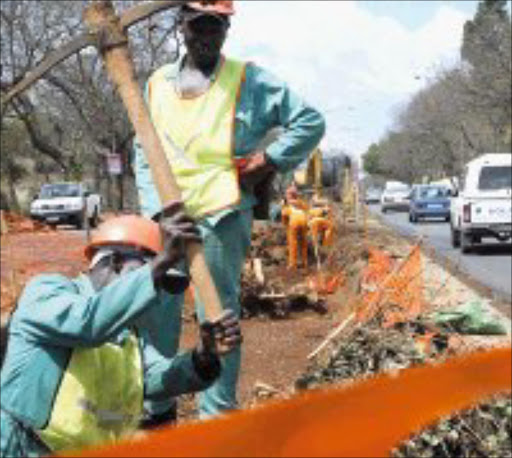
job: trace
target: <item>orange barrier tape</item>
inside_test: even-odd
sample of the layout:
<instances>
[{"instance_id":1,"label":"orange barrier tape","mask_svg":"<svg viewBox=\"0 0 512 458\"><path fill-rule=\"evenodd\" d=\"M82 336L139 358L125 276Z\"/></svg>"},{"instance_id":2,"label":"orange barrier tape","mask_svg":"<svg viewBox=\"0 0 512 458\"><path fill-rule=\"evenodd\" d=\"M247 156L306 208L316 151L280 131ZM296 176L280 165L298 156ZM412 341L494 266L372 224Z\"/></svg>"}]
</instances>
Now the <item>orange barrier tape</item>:
<instances>
[{"instance_id":1,"label":"orange barrier tape","mask_svg":"<svg viewBox=\"0 0 512 458\"><path fill-rule=\"evenodd\" d=\"M314 391L293 399L230 415L220 419L157 432L144 439L85 452L74 456L107 457L222 456L246 457L251 456L330 456L367 457L386 456L394 446L414 432L445 415L469 406L491 395L511 389L512 349L507 348L455 358L442 365L421 367L405 370L395 377L385 375L329 391Z\"/></svg>"}]
</instances>

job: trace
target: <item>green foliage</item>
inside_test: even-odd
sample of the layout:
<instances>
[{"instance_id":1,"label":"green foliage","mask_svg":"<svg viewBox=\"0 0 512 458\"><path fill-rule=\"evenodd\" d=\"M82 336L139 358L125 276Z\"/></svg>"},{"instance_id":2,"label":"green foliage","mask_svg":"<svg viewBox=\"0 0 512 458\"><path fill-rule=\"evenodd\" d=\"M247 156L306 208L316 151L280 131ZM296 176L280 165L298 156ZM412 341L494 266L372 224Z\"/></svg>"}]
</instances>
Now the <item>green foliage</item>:
<instances>
[{"instance_id":1,"label":"green foliage","mask_svg":"<svg viewBox=\"0 0 512 458\"><path fill-rule=\"evenodd\" d=\"M467 21L464 27L463 45L461 51L462 58L469 62L476 68L484 69L488 65L496 66L496 54L503 58L508 54L510 57L510 47L511 27L510 20L506 6L506 0L482 0L478 6L478 10L473 20Z\"/></svg>"},{"instance_id":2,"label":"green foliage","mask_svg":"<svg viewBox=\"0 0 512 458\"><path fill-rule=\"evenodd\" d=\"M371 175L378 175L381 171L379 164L379 150L378 145L374 143L369 147L367 152L363 156L363 167L365 172Z\"/></svg>"},{"instance_id":3,"label":"green foliage","mask_svg":"<svg viewBox=\"0 0 512 458\"><path fill-rule=\"evenodd\" d=\"M461 52L462 62L454 68L440 70L424 89L417 93L397 115L393 129L377 144L380 173L384 175L408 182L427 176L435 179L460 174L466 162L486 152L510 152L512 145L512 33L510 17L504 0L482 0L473 19L465 23ZM368 159L370 169L375 165L371 153Z\"/></svg>"}]
</instances>

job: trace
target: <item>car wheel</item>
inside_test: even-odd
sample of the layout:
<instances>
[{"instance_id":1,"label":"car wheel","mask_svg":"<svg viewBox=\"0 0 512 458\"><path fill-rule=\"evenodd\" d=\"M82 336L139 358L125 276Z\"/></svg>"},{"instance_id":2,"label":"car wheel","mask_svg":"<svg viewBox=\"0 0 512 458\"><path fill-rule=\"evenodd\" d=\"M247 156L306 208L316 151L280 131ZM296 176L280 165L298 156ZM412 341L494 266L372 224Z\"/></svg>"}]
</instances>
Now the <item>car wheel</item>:
<instances>
[{"instance_id":1,"label":"car wheel","mask_svg":"<svg viewBox=\"0 0 512 458\"><path fill-rule=\"evenodd\" d=\"M459 248L460 246L460 232L456 230L452 225L451 227L451 243L453 248Z\"/></svg>"},{"instance_id":2,"label":"car wheel","mask_svg":"<svg viewBox=\"0 0 512 458\"><path fill-rule=\"evenodd\" d=\"M448 216L446 216L445 220L446 222L450 222L451 220L451 218L449 214Z\"/></svg>"},{"instance_id":3,"label":"car wheel","mask_svg":"<svg viewBox=\"0 0 512 458\"><path fill-rule=\"evenodd\" d=\"M460 244L462 253L467 254L468 252L469 254L472 249L472 242L473 242L472 238L469 234L463 233L460 236L461 239Z\"/></svg>"},{"instance_id":4,"label":"car wheel","mask_svg":"<svg viewBox=\"0 0 512 458\"><path fill-rule=\"evenodd\" d=\"M75 226L80 230L84 228L84 223L85 217L84 219L83 215L79 215L81 216L77 216L75 222Z\"/></svg>"},{"instance_id":5,"label":"car wheel","mask_svg":"<svg viewBox=\"0 0 512 458\"><path fill-rule=\"evenodd\" d=\"M95 209L93 214L91 218L90 219L90 227L92 228L96 228L98 224L99 220L98 211L99 210Z\"/></svg>"},{"instance_id":6,"label":"car wheel","mask_svg":"<svg viewBox=\"0 0 512 458\"><path fill-rule=\"evenodd\" d=\"M382 206L381 211L384 215L387 211L387 209L383 207Z\"/></svg>"}]
</instances>

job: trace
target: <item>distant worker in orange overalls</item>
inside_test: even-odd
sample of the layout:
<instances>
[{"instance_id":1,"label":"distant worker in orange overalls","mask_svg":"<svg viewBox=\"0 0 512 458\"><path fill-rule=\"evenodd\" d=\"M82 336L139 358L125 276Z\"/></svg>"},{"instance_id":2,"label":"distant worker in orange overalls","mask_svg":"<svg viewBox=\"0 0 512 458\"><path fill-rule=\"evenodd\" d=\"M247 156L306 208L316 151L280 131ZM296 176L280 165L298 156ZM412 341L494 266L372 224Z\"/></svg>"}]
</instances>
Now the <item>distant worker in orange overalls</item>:
<instances>
[{"instance_id":1,"label":"distant worker in orange overalls","mask_svg":"<svg viewBox=\"0 0 512 458\"><path fill-rule=\"evenodd\" d=\"M285 205L282 211L282 221L286 229L287 235L288 257L288 268L297 268L298 264L298 255L300 246L301 260L303 265L306 269L308 265L307 244L307 216L308 206L306 202L300 199L296 185L292 184L286 191L285 200Z\"/></svg>"},{"instance_id":2,"label":"distant worker in orange overalls","mask_svg":"<svg viewBox=\"0 0 512 458\"><path fill-rule=\"evenodd\" d=\"M332 212L327 200L321 198L317 195L315 195L312 203L312 207L308 212L308 228L312 238L313 244L317 247L323 246L326 247L332 245L334 236L334 224L332 218Z\"/></svg>"}]
</instances>

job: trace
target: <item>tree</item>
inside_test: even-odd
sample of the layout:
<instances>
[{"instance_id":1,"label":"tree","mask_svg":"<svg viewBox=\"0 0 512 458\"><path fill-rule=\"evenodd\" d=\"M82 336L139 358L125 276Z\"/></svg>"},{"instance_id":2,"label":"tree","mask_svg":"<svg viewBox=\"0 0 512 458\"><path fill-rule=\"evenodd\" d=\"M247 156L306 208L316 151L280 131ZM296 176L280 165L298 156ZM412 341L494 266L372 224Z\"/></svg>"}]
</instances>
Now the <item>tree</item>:
<instances>
[{"instance_id":1,"label":"tree","mask_svg":"<svg viewBox=\"0 0 512 458\"><path fill-rule=\"evenodd\" d=\"M129 166L133 135L133 130L120 100L104 69L99 55L94 49L88 48L58 65L30 89L16 97L6 114L17 118L25 127L25 134L38 154L47 157L54 165L54 172L62 174L64 178L87 179L93 181L98 189L102 186L108 190L112 188L112 178L104 173L105 156L106 152L118 154L122 157L124 174L116 179L118 201L114 206L113 197L107 200L107 204L123 209L125 198L124 185L127 181L133 189L133 177ZM1 3L1 75L0 84L2 91L6 91L49 53L84 30L81 18L85 1L64 1L48 0L37 2L25 0L8 0ZM155 68L165 62L175 60L178 49L174 13L170 11L150 18L130 30L130 42L140 84ZM119 13L139 2L131 0L114 2Z\"/></svg>"},{"instance_id":2,"label":"tree","mask_svg":"<svg viewBox=\"0 0 512 458\"><path fill-rule=\"evenodd\" d=\"M365 172L371 175L377 175L381 172L380 168L379 155L379 147L374 143L369 147L367 152L363 156L363 168Z\"/></svg>"},{"instance_id":3,"label":"tree","mask_svg":"<svg viewBox=\"0 0 512 458\"><path fill-rule=\"evenodd\" d=\"M28 173L25 164L28 158L33 152L29 142L27 141L23 125L16 119L7 119L2 124L1 128L0 143L0 148L2 152L2 159L0 162L0 172L5 190L2 194L2 199L5 200L2 204L2 208L6 207L14 211L20 211L20 205L18 195L16 191L17 185Z\"/></svg>"},{"instance_id":4,"label":"tree","mask_svg":"<svg viewBox=\"0 0 512 458\"><path fill-rule=\"evenodd\" d=\"M462 63L452 68L439 70L428 86L413 96L409 103L397 113L392 132L388 132L376 145L379 152L379 169L388 176L405 181L459 175L467 161L486 152L511 152L512 136L512 105L511 82L512 78L511 51L511 24L505 1L498 0L485 0L480 3L474 19L465 24L463 45L461 51Z\"/></svg>"},{"instance_id":5,"label":"tree","mask_svg":"<svg viewBox=\"0 0 512 458\"><path fill-rule=\"evenodd\" d=\"M461 50L461 57L472 65L474 68L481 69L490 64L494 67L497 65L506 65L510 60L510 19L507 10L507 0L483 0L478 5L477 12L473 20L467 21L464 26L463 39L463 44Z\"/></svg>"},{"instance_id":6,"label":"tree","mask_svg":"<svg viewBox=\"0 0 512 458\"><path fill-rule=\"evenodd\" d=\"M474 103L478 105L477 109L486 112L488 124L490 124L496 137L497 143L493 150L500 151L510 151L511 141L510 135L511 105L511 83L512 61L511 49L512 45L512 33L510 17L506 8L507 0L484 0L479 3L477 12L473 20L467 21L464 27L463 45L461 51L461 58L471 66L471 84L466 86L466 90L472 92Z\"/></svg>"}]
</instances>

